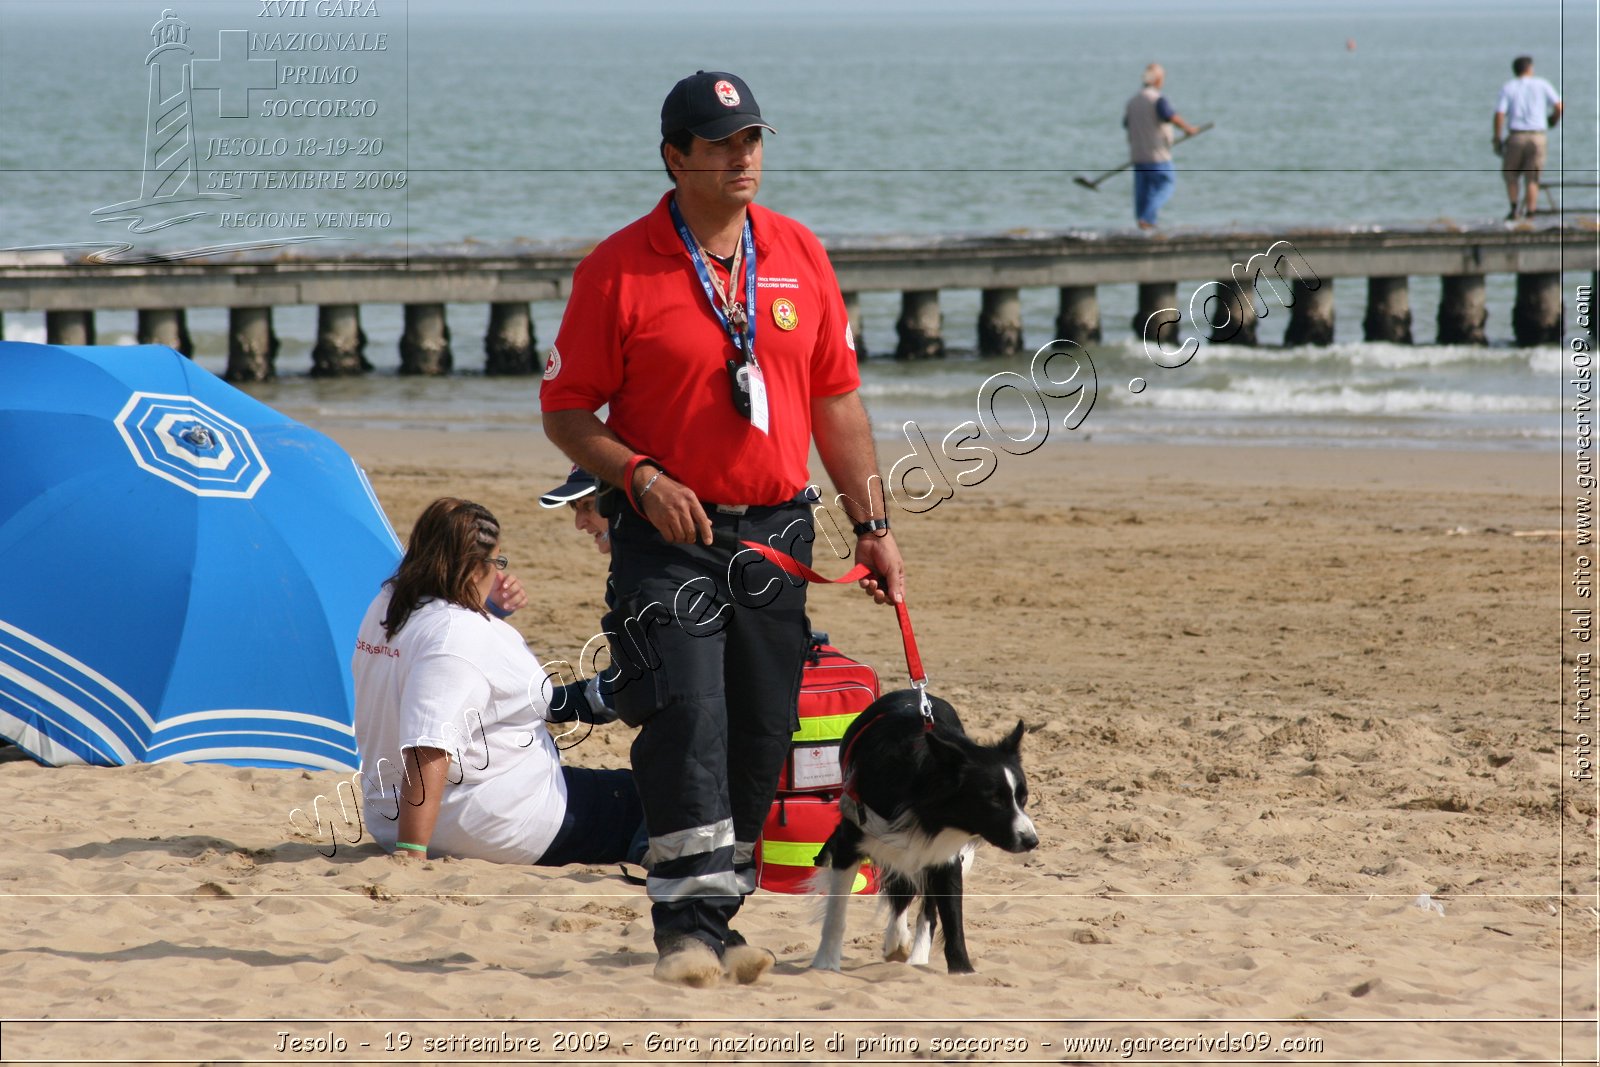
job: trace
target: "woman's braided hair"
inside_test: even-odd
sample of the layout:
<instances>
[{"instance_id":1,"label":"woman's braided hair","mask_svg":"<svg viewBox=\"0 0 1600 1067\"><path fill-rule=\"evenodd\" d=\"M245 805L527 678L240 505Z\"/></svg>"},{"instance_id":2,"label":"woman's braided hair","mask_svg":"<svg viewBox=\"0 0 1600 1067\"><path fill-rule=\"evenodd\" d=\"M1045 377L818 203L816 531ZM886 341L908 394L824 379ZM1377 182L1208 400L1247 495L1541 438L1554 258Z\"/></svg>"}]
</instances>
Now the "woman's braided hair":
<instances>
[{"instance_id":1,"label":"woman's braided hair","mask_svg":"<svg viewBox=\"0 0 1600 1067\"><path fill-rule=\"evenodd\" d=\"M499 542L500 524L486 507L469 501L449 497L436 500L426 508L413 527L404 557L388 583L392 588L391 600L382 625L390 639L404 626L419 605L429 599L442 599L488 617L487 611L477 594L476 578Z\"/></svg>"}]
</instances>

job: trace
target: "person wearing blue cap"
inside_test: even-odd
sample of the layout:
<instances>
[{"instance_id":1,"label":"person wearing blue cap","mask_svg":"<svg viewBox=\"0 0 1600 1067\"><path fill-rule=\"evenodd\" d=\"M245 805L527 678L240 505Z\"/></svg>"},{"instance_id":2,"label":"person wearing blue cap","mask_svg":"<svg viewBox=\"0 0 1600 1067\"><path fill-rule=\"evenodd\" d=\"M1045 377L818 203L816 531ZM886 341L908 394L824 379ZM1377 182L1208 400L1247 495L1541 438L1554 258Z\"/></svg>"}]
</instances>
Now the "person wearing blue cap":
<instances>
[{"instance_id":1,"label":"person wearing blue cap","mask_svg":"<svg viewBox=\"0 0 1600 1067\"><path fill-rule=\"evenodd\" d=\"M608 556L611 552L609 525L606 519L599 515L596 502L598 483L594 476L574 464L565 482L539 497L539 504L546 509L556 509L565 506L573 508L575 529L592 536L598 552ZM599 724L613 722L617 716L613 705L611 679L604 671L588 679L581 679L556 687L551 698L551 722L569 722L576 718L586 723ZM614 606L613 586L607 574L606 602L608 609Z\"/></svg>"},{"instance_id":2,"label":"person wearing blue cap","mask_svg":"<svg viewBox=\"0 0 1600 1067\"><path fill-rule=\"evenodd\" d=\"M599 514L597 506L598 479L576 464L561 485L540 496L539 503L544 509L555 509L564 505L573 508L575 528L591 536L599 553L609 555L611 550L609 528L606 519Z\"/></svg>"}]
</instances>

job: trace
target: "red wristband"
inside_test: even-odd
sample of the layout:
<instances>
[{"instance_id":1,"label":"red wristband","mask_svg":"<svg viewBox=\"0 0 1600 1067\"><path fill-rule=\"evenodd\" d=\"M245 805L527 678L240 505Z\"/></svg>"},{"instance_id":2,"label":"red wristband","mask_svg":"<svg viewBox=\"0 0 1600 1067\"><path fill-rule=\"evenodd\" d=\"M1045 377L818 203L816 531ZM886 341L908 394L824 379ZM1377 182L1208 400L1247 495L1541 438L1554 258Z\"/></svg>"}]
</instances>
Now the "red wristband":
<instances>
[{"instance_id":1,"label":"red wristband","mask_svg":"<svg viewBox=\"0 0 1600 1067\"><path fill-rule=\"evenodd\" d=\"M628 500L636 512L642 515L643 510L642 506L635 496L633 485L635 469L642 464L651 464L664 473L664 468L659 461L642 454L635 454L628 461L623 472L623 487Z\"/></svg>"}]
</instances>

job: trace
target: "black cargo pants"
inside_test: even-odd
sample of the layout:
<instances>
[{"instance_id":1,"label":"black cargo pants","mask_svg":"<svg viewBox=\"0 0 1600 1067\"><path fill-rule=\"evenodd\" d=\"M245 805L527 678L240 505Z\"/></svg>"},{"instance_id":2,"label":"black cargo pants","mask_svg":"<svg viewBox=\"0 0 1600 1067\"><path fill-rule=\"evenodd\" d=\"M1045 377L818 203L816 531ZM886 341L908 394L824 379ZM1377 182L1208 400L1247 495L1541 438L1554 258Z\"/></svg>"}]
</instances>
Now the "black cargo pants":
<instances>
[{"instance_id":1,"label":"black cargo pants","mask_svg":"<svg viewBox=\"0 0 1600 1067\"><path fill-rule=\"evenodd\" d=\"M712 546L666 543L650 523L626 506L612 521L612 573L618 599L605 624L616 674L612 689L620 718L640 729L631 751L634 775L650 835L646 862L657 948L663 952L685 937L698 938L722 954L732 917L755 887L754 844L762 829L797 722L797 703L803 658L809 638L805 584L737 544L743 540L768 543L810 565L811 514L805 502L794 502L729 514L706 505L718 537Z\"/></svg>"}]
</instances>

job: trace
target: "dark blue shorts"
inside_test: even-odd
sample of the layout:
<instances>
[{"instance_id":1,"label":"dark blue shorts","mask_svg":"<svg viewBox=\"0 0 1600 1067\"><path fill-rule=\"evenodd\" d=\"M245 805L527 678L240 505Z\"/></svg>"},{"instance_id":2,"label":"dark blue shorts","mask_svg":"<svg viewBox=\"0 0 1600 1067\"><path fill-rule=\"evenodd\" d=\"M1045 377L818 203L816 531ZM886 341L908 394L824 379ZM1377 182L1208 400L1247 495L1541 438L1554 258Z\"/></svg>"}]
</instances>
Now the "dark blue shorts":
<instances>
[{"instance_id":1,"label":"dark blue shorts","mask_svg":"<svg viewBox=\"0 0 1600 1067\"><path fill-rule=\"evenodd\" d=\"M630 770L599 770L563 766L562 771L567 787L567 805L562 824L555 838L538 861L538 865L557 866L578 863L638 862L646 845L642 808Z\"/></svg>"}]
</instances>

